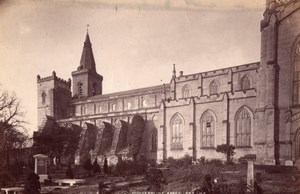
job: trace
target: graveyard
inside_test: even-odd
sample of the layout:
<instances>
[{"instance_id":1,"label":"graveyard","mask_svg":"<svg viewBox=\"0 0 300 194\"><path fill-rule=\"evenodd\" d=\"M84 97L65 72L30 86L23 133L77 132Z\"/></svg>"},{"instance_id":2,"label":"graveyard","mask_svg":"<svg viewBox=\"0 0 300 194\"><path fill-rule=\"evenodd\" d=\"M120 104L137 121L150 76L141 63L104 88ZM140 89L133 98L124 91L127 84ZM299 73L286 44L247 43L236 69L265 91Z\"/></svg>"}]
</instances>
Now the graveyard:
<instances>
[{"instance_id":1,"label":"graveyard","mask_svg":"<svg viewBox=\"0 0 300 194\"><path fill-rule=\"evenodd\" d=\"M294 166L275 166L255 165L255 157L251 155L244 158L238 163L225 164L226 162L219 160L206 160L204 157L197 161L193 161L191 157L187 155L183 158L179 159L170 158L163 163L159 164L149 163L145 161L124 161L114 166L105 167L100 165L100 170L95 170L95 168L85 169L81 166L72 166L72 176L70 177L69 167L57 167L49 165L47 156L40 154L35 155L34 172L39 175L40 186L40 193L66 194L77 193L95 193L99 192L99 184L102 184L103 193L113 193L152 192L177 192L184 193L188 192L199 193L204 192L206 187L210 192L215 194L219 193L238 194L243 193L286 194L295 194L300 193L300 173ZM26 182L19 182L18 184L1 187L1 193L25 193Z\"/></svg>"}]
</instances>

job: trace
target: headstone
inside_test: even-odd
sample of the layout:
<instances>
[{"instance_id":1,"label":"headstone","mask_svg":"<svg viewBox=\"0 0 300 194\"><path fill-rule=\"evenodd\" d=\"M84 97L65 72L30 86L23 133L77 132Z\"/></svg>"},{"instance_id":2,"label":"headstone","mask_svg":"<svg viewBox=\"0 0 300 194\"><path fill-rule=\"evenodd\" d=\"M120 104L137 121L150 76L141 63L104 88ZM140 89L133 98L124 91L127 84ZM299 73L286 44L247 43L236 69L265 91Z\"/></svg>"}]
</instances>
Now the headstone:
<instances>
[{"instance_id":1,"label":"headstone","mask_svg":"<svg viewBox=\"0 0 300 194\"><path fill-rule=\"evenodd\" d=\"M247 175L247 185L252 186L254 185L254 162L255 161L251 160L246 161L248 162Z\"/></svg>"},{"instance_id":2,"label":"headstone","mask_svg":"<svg viewBox=\"0 0 300 194\"><path fill-rule=\"evenodd\" d=\"M48 156L42 154L38 154L33 156L35 159L35 172L40 178L40 182L44 182L45 179L48 179L47 165L48 163Z\"/></svg>"},{"instance_id":3,"label":"headstone","mask_svg":"<svg viewBox=\"0 0 300 194\"><path fill-rule=\"evenodd\" d=\"M254 162L256 159L256 155L254 154L248 154L243 157L244 160L246 160L248 165L247 170L247 185L251 187L255 186L254 185Z\"/></svg>"},{"instance_id":4,"label":"headstone","mask_svg":"<svg viewBox=\"0 0 300 194\"><path fill-rule=\"evenodd\" d=\"M292 160L286 160L285 162L285 166L293 166L294 165Z\"/></svg>"}]
</instances>

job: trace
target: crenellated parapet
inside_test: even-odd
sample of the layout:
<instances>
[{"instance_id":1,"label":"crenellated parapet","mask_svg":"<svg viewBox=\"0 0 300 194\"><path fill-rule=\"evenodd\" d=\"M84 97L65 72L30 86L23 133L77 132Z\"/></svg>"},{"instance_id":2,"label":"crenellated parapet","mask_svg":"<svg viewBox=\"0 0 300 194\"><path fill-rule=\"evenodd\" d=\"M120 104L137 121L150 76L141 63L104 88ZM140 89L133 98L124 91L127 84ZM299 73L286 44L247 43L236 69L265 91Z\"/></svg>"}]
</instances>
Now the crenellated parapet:
<instances>
[{"instance_id":1,"label":"crenellated parapet","mask_svg":"<svg viewBox=\"0 0 300 194\"><path fill-rule=\"evenodd\" d=\"M259 68L260 66L260 62L254 62L256 63L251 63L237 66L226 68L215 70L203 72L195 74L183 75L183 71L180 71L180 73L179 77L176 77L176 83L181 82L185 82L199 79L199 77L203 78L214 77L214 76L227 75L229 71L230 72L234 72L232 73L244 71L255 70Z\"/></svg>"},{"instance_id":2,"label":"crenellated parapet","mask_svg":"<svg viewBox=\"0 0 300 194\"><path fill-rule=\"evenodd\" d=\"M71 86L71 81L70 77L68 80L65 80L57 76L55 71L53 71L51 76L46 76L48 77L41 78L40 75L37 75L37 83L39 83L51 81L53 80L59 83L68 87L69 89Z\"/></svg>"}]
</instances>

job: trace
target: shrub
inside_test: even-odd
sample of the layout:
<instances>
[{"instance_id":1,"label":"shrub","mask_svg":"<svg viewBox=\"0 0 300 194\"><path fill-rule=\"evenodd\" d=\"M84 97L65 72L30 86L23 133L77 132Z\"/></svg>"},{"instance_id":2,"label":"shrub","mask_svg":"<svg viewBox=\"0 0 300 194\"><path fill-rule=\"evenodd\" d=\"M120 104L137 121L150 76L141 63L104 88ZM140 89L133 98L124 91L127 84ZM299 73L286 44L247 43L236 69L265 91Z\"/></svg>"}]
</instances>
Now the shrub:
<instances>
[{"instance_id":1,"label":"shrub","mask_svg":"<svg viewBox=\"0 0 300 194\"><path fill-rule=\"evenodd\" d=\"M183 168L188 166L192 164L192 157L187 154L182 158L178 159L173 159L175 158L169 157L167 160L167 165L171 168Z\"/></svg>"},{"instance_id":2,"label":"shrub","mask_svg":"<svg viewBox=\"0 0 300 194\"><path fill-rule=\"evenodd\" d=\"M216 166L221 166L223 164L222 161L223 160L217 159L212 159L206 162L208 163L208 164Z\"/></svg>"},{"instance_id":3,"label":"shrub","mask_svg":"<svg viewBox=\"0 0 300 194\"><path fill-rule=\"evenodd\" d=\"M74 177L73 168L72 170L71 165L69 165L66 172L66 177L70 179L73 179Z\"/></svg>"},{"instance_id":4,"label":"shrub","mask_svg":"<svg viewBox=\"0 0 300 194\"><path fill-rule=\"evenodd\" d=\"M145 173L147 169L147 164L145 162L139 161L119 161L116 168L117 168L117 170L118 174L123 175L140 175Z\"/></svg>"},{"instance_id":5,"label":"shrub","mask_svg":"<svg viewBox=\"0 0 300 194\"><path fill-rule=\"evenodd\" d=\"M12 177L13 176L7 173L3 173L3 175L1 172L0 177L0 187L5 187L12 186L12 185L11 183L15 182L14 178Z\"/></svg>"},{"instance_id":6,"label":"shrub","mask_svg":"<svg viewBox=\"0 0 300 194\"><path fill-rule=\"evenodd\" d=\"M104 163L103 170L105 174L108 174L108 163L107 158L105 158Z\"/></svg>"},{"instance_id":7,"label":"shrub","mask_svg":"<svg viewBox=\"0 0 300 194\"><path fill-rule=\"evenodd\" d=\"M234 149L235 151L235 146L227 144L221 144L223 145L218 145L216 149L216 151L221 153L225 154L227 162L227 164L231 164L233 159L233 157L235 154Z\"/></svg>"},{"instance_id":8,"label":"shrub","mask_svg":"<svg viewBox=\"0 0 300 194\"><path fill-rule=\"evenodd\" d=\"M93 167L91 163L91 159L89 158L84 162L83 167L87 172L88 170L89 176L91 176L91 171Z\"/></svg>"},{"instance_id":9,"label":"shrub","mask_svg":"<svg viewBox=\"0 0 300 194\"><path fill-rule=\"evenodd\" d=\"M147 172L145 179L149 187L150 191L155 192L161 192L162 190L162 185L161 187L162 182L164 184L166 181L163 175L162 171L154 167L152 167L148 169Z\"/></svg>"},{"instance_id":10,"label":"shrub","mask_svg":"<svg viewBox=\"0 0 300 194\"><path fill-rule=\"evenodd\" d=\"M214 185L214 190L219 192L220 193L237 194L252 194L253 192L252 190L247 187L247 183L244 180L240 179L238 183L218 183Z\"/></svg>"},{"instance_id":11,"label":"shrub","mask_svg":"<svg viewBox=\"0 0 300 194\"><path fill-rule=\"evenodd\" d=\"M41 188L39 180L39 176L33 172L28 175L24 190L24 193L27 194L37 194L41 193L39 191Z\"/></svg>"},{"instance_id":12,"label":"shrub","mask_svg":"<svg viewBox=\"0 0 300 194\"><path fill-rule=\"evenodd\" d=\"M203 163L201 164L205 163L205 156L201 156L200 159L200 163Z\"/></svg>"},{"instance_id":13,"label":"shrub","mask_svg":"<svg viewBox=\"0 0 300 194\"><path fill-rule=\"evenodd\" d=\"M187 188L184 188L187 186L187 182L190 186L188 187L200 187L202 182L204 181L204 178L206 174L210 174L210 175L212 179L220 177L220 167L216 166L207 163L203 164L199 163L198 164L189 166L184 168L172 169L169 170L171 171L167 177L166 178L168 183L168 191L173 191L175 190L179 192L190 192L191 190Z\"/></svg>"},{"instance_id":14,"label":"shrub","mask_svg":"<svg viewBox=\"0 0 300 194\"><path fill-rule=\"evenodd\" d=\"M97 157L94 161L93 166L93 172L96 174L101 172L101 168L97 161Z\"/></svg>"}]
</instances>

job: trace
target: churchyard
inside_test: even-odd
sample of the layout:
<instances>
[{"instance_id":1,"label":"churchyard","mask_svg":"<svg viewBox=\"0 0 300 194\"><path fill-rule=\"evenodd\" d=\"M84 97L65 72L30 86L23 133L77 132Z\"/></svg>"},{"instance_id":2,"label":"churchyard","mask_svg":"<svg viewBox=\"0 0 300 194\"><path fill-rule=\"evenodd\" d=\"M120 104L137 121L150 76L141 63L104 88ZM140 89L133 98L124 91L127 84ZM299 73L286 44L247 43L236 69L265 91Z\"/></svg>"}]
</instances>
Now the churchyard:
<instances>
[{"instance_id":1,"label":"churchyard","mask_svg":"<svg viewBox=\"0 0 300 194\"><path fill-rule=\"evenodd\" d=\"M47 166L47 172L49 179L41 180L41 193L65 194L82 193L82 194L99 192L99 183L103 184L103 193L129 193L158 192L164 192L197 193L201 193L205 188L212 191L205 193L225 193L232 194L253 193L276 194L295 194L300 193L300 173L295 167L289 166L270 166L254 165L252 171L249 167L249 162L243 161L239 163L224 164L221 160L207 160L203 157L197 161L193 161L188 155L181 159L177 159L169 158L165 163L161 164L148 163L145 161L123 161L114 166L110 166L104 167L102 164L98 169L91 163L90 168L82 166L72 166L70 175L70 167L64 166ZM17 182L19 183L5 185L7 187L24 188L26 182ZM34 166L39 172L45 173L45 171L41 170L42 166L40 161L40 166ZM249 183L249 175L254 177L255 187L253 183ZM5 194L3 186L0 191ZM43 158L43 156L37 156Z\"/></svg>"}]
</instances>

